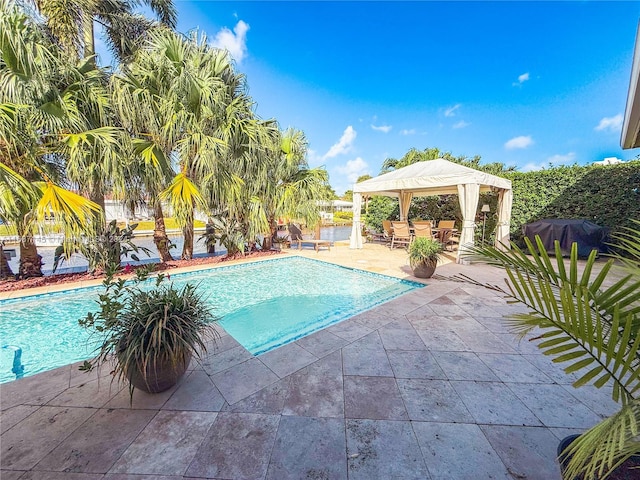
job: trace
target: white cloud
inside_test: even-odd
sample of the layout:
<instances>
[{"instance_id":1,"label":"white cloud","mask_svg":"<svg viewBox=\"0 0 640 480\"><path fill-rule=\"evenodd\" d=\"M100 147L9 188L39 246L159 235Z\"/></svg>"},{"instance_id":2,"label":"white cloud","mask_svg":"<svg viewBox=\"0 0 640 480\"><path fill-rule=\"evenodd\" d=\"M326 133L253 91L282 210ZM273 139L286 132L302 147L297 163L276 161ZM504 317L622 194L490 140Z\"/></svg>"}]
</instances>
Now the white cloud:
<instances>
[{"instance_id":1,"label":"white cloud","mask_svg":"<svg viewBox=\"0 0 640 480\"><path fill-rule=\"evenodd\" d=\"M533 145L534 142L531 136L519 136L511 139L504 144L504 147L509 150L514 149L523 149Z\"/></svg>"},{"instance_id":2,"label":"white cloud","mask_svg":"<svg viewBox=\"0 0 640 480\"><path fill-rule=\"evenodd\" d=\"M216 35L212 43L214 47L215 47L227 50L236 62L240 64L247 54L246 37L247 32L250 28L250 25L240 19L232 31L225 27L220 30Z\"/></svg>"},{"instance_id":3,"label":"white cloud","mask_svg":"<svg viewBox=\"0 0 640 480\"><path fill-rule=\"evenodd\" d=\"M331 147L327 153L322 157L325 159L336 157L338 155L347 153L351 151L352 145L356 137L357 133L352 126L348 126L344 131L339 141Z\"/></svg>"},{"instance_id":4,"label":"white cloud","mask_svg":"<svg viewBox=\"0 0 640 480\"><path fill-rule=\"evenodd\" d=\"M416 134L416 129L404 129L400 131L401 136L402 135L412 135Z\"/></svg>"},{"instance_id":5,"label":"white cloud","mask_svg":"<svg viewBox=\"0 0 640 480\"><path fill-rule=\"evenodd\" d=\"M622 126L623 120L623 114L618 114L612 117L605 117L601 119L598 125L594 128L596 131L600 131L619 132Z\"/></svg>"},{"instance_id":6,"label":"white cloud","mask_svg":"<svg viewBox=\"0 0 640 480\"><path fill-rule=\"evenodd\" d=\"M529 71L518 76L518 82L513 82L512 85L515 86L521 86L522 84L530 79L530 76Z\"/></svg>"},{"instance_id":7,"label":"white cloud","mask_svg":"<svg viewBox=\"0 0 640 480\"><path fill-rule=\"evenodd\" d=\"M455 116L455 112L461 107L461 104L457 104L453 106L446 109L444 113L445 116L447 117L451 117Z\"/></svg>"},{"instance_id":8,"label":"white cloud","mask_svg":"<svg viewBox=\"0 0 640 480\"><path fill-rule=\"evenodd\" d=\"M466 122L463 119L452 126L453 129L459 129L464 128L470 125L472 123Z\"/></svg>"},{"instance_id":9,"label":"white cloud","mask_svg":"<svg viewBox=\"0 0 640 480\"><path fill-rule=\"evenodd\" d=\"M573 164L576 160L576 156L575 152L570 152L566 154L558 154L548 157L546 161L540 163L530 162L520 169L520 171L525 172L536 171L561 165Z\"/></svg>"},{"instance_id":10,"label":"white cloud","mask_svg":"<svg viewBox=\"0 0 640 480\"><path fill-rule=\"evenodd\" d=\"M371 124L371 128L376 131L379 131L384 133L388 133L392 128L392 126L388 125L374 126L376 125Z\"/></svg>"},{"instance_id":11,"label":"white cloud","mask_svg":"<svg viewBox=\"0 0 640 480\"><path fill-rule=\"evenodd\" d=\"M336 167L336 171L342 175L344 175L350 184L355 183L360 176L370 173L368 164L360 157L355 158L355 159L347 161L344 165Z\"/></svg>"}]
</instances>

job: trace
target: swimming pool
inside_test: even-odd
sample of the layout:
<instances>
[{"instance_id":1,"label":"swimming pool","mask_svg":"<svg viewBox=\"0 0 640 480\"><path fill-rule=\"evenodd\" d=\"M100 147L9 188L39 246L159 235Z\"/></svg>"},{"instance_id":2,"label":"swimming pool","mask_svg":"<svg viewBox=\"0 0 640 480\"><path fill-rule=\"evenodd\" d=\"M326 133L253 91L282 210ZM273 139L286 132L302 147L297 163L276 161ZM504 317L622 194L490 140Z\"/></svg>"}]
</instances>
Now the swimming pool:
<instances>
[{"instance_id":1,"label":"swimming pool","mask_svg":"<svg viewBox=\"0 0 640 480\"><path fill-rule=\"evenodd\" d=\"M347 318L424 285L417 283L300 257L287 257L239 265L227 266L170 276L176 287L188 282L197 284L204 291L226 331L252 353L257 355ZM0 347L9 346L21 348L25 376L89 358L95 347L95 341L78 324L77 320L96 308L95 300L103 288L94 287L24 298L0 301ZM15 380L15 375L11 372L15 353L13 348L0 348L0 383Z\"/></svg>"}]
</instances>

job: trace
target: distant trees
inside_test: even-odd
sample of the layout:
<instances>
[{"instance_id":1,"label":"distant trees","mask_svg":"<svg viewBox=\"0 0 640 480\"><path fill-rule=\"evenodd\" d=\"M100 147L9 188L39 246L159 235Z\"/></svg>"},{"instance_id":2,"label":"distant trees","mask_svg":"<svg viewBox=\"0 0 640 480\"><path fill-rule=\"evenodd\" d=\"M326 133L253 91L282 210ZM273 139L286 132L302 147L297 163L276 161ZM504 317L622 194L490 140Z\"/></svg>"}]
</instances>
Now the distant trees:
<instances>
[{"instance_id":1,"label":"distant trees","mask_svg":"<svg viewBox=\"0 0 640 480\"><path fill-rule=\"evenodd\" d=\"M418 162L438 159L441 158L445 160L489 173L497 175L501 173L515 171L515 166L508 167L501 163L495 162L496 163L480 164L481 156L477 155L469 157L463 155L459 156L455 156L448 152L444 152L436 147L430 148L428 147L421 151L413 147L399 159L391 158L387 158L383 163L380 174L386 173Z\"/></svg>"}]
</instances>

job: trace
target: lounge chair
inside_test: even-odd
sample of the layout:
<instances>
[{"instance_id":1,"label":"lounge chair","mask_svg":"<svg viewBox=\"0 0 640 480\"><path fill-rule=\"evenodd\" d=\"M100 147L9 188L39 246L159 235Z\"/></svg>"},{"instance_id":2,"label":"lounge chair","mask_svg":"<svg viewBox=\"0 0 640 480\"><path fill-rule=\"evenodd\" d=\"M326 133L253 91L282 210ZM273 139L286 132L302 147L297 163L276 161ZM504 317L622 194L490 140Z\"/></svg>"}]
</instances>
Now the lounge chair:
<instances>
[{"instance_id":1,"label":"lounge chair","mask_svg":"<svg viewBox=\"0 0 640 480\"><path fill-rule=\"evenodd\" d=\"M301 229L294 224L289 224L288 227L290 238L290 240L292 247L296 242L298 250L302 250L302 244L304 243L313 245L316 252L318 252L320 247L327 247L330 252L331 241L327 240L317 239L304 239Z\"/></svg>"},{"instance_id":2,"label":"lounge chair","mask_svg":"<svg viewBox=\"0 0 640 480\"><path fill-rule=\"evenodd\" d=\"M411 245L413 237L410 232L408 222L392 222L393 233L390 247L391 249L396 245L403 245L407 247Z\"/></svg>"}]
</instances>

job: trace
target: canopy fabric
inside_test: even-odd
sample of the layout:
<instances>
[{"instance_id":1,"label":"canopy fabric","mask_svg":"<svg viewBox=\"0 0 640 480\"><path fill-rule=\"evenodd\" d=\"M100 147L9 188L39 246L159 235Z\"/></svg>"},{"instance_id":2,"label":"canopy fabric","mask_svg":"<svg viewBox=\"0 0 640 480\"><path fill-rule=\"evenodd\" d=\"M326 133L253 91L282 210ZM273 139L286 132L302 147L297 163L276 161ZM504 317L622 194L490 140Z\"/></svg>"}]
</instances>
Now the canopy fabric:
<instances>
[{"instance_id":1,"label":"canopy fabric","mask_svg":"<svg viewBox=\"0 0 640 480\"><path fill-rule=\"evenodd\" d=\"M463 218L462 228L460 237L458 258L460 263L464 262L461 259L469 248L473 246L474 242L475 224L475 216L477 208L479 196L479 184L471 183L457 186L459 194L459 202Z\"/></svg>"},{"instance_id":2,"label":"canopy fabric","mask_svg":"<svg viewBox=\"0 0 640 480\"><path fill-rule=\"evenodd\" d=\"M511 189L511 184L509 180L441 159L425 161L415 163L354 185L353 193L365 193L369 195L380 195L394 197L399 197L401 191L407 191L412 193L414 197L419 196L454 194L458 194L457 185L475 183L481 186L480 192L492 191L492 187L500 189Z\"/></svg>"},{"instance_id":3,"label":"canopy fabric","mask_svg":"<svg viewBox=\"0 0 640 480\"><path fill-rule=\"evenodd\" d=\"M496 237L496 246L509 245L509 229L512 199L510 180L506 179L441 159L419 162L353 185L354 211L354 222L351 248L362 248L352 245L356 227L356 218L360 230L360 207L362 195L371 196L378 195L399 198L401 218L406 220L411 197L452 194L459 194L463 216L462 235L459 243L466 246L458 250L458 262L461 262L461 254L473 244L473 232L475 225L475 218L480 192L497 191L501 196L499 215L499 226Z\"/></svg>"},{"instance_id":4,"label":"canopy fabric","mask_svg":"<svg viewBox=\"0 0 640 480\"><path fill-rule=\"evenodd\" d=\"M411 202L413 195L411 192L402 191L399 196L400 216L400 221L408 221L408 214Z\"/></svg>"},{"instance_id":5,"label":"canopy fabric","mask_svg":"<svg viewBox=\"0 0 640 480\"><path fill-rule=\"evenodd\" d=\"M361 195L353 195L353 222L352 231L350 239L350 249L362 248L361 221L360 222L362 199Z\"/></svg>"},{"instance_id":6,"label":"canopy fabric","mask_svg":"<svg viewBox=\"0 0 640 480\"><path fill-rule=\"evenodd\" d=\"M513 199L513 194L512 190L502 190L499 192L498 203L498 221L496 235L496 242L495 246L499 249L504 251L509 248L509 239L510 221Z\"/></svg>"}]
</instances>

